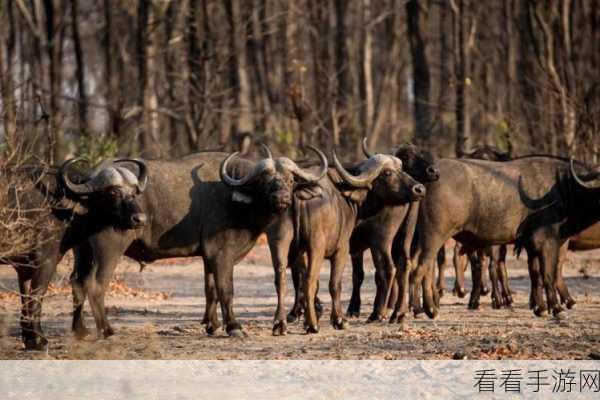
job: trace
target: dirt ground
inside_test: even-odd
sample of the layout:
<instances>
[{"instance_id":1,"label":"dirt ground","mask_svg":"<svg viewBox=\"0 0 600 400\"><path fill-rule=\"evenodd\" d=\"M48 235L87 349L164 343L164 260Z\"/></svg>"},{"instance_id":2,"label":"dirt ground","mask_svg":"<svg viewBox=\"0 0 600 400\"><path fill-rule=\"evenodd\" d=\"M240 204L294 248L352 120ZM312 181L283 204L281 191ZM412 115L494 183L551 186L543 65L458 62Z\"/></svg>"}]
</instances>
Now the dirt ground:
<instances>
[{"instance_id":1,"label":"dirt ground","mask_svg":"<svg viewBox=\"0 0 600 400\"><path fill-rule=\"evenodd\" d=\"M200 323L204 308L202 261L198 259L171 260L147 266L141 274L138 264L123 260L106 301L110 319L117 335L105 340L75 341L70 331L71 298L67 281L71 266L69 258L61 264L51 292L44 301L43 326L50 343L46 352L26 352L21 345L18 326L19 306L16 277L12 268L0 266L0 359L449 359L456 358L479 359L585 359L597 357L600 352L600 251L596 251L569 255L570 262L565 269L566 282L578 303L568 314L568 320L558 322L550 318L536 318L528 309L529 280L525 261L509 257L508 266L512 289L516 293L514 310L492 310L489 296L484 297L479 311L467 310L467 298L460 299L447 292L443 298L440 314L436 320L409 318L404 324L364 323L371 309L374 295L373 266L367 256L362 313L360 319L351 319L349 329L337 332L329 324L328 267L322 269L320 298L325 302L325 313L320 323L321 333L314 335L305 335L301 323L290 324L288 336L272 337L271 330L276 301L268 247L259 244L235 270L235 311L248 336L241 339L228 338L222 331L215 337L208 337ZM351 267L347 266L344 277L343 306L347 307L351 289ZM453 287L453 273L449 270L446 286ZM87 327L94 328L92 316L86 312ZM292 303L292 295L288 294L288 311Z\"/></svg>"}]
</instances>

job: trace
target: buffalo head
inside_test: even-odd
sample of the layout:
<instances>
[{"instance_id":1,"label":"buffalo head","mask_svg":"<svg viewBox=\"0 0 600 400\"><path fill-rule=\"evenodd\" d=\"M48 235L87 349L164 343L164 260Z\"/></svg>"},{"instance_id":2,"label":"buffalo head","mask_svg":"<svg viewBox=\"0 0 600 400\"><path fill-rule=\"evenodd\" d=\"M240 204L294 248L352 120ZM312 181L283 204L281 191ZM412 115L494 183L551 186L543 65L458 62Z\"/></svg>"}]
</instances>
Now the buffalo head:
<instances>
[{"instance_id":1,"label":"buffalo head","mask_svg":"<svg viewBox=\"0 0 600 400\"><path fill-rule=\"evenodd\" d=\"M148 168L145 162L138 159L127 159L107 160L96 167L91 173L84 177L77 183L73 182L69 176L69 170L72 165L82 160L82 158L75 158L67 161L61 166L60 173L63 182L70 194L103 216L107 217L114 226L126 229L135 229L144 226L147 221L147 217L138 204L136 199L145 189L148 178ZM137 175L122 165L124 163L131 163L137 165L139 171Z\"/></svg>"},{"instance_id":2,"label":"buffalo head","mask_svg":"<svg viewBox=\"0 0 600 400\"><path fill-rule=\"evenodd\" d=\"M356 189L368 190L386 204L400 204L408 202L420 200L425 196L426 191L425 187L406 173L402 171L403 165L402 161L398 158L394 156L382 154L371 155L364 145L365 154L369 154L369 158L358 165L352 173L344 168L339 161L334 151L333 156L334 166L341 178L346 184Z\"/></svg>"},{"instance_id":3,"label":"buffalo head","mask_svg":"<svg viewBox=\"0 0 600 400\"><path fill-rule=\"evenodd\" d=\"M438 169L434 164L433 156L427 151L420 149L412 143L403 143L394 152L394 156L402 160L404 170L418 181L424 183L436 181L440 178L440 173ZM366 141L363 141L363 150L368 157L368 152L366 145Z\"/></svg>"},{"instance_id":4,"label":"buffalo head","mask_svg":"<svg viewBox=\"0 0 600 400\"><path fill-rule=\"evenodd\" d=\"M267 146L262 145L268 157L256 163L246 175L238 179L231 176L228 167L230 162L239 152L232 153L224 159L220 168L220 175L222 182L233 189L232 201L249 204L266 205L271 212L280 213L289 208L292 203L292 197L297 186L315 185L327 172L328 164L325 155L315 147L309 146L312 151L316 153L320 160L320 169L314 173L301 168L291 159L284 157L274 158Z\"/></svg>"}]
</instances>

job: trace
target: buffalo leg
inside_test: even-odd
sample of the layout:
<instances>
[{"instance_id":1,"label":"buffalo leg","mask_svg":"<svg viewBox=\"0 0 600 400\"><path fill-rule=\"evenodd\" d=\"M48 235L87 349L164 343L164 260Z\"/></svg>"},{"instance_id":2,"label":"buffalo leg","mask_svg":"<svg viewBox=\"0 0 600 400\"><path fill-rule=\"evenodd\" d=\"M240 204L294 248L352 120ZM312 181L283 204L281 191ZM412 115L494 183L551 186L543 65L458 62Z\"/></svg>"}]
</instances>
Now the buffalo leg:
<instances>
[{"instance_id":1,"label":"buffalo leg","mask_svg":"<svg viewBox=\"0 0 600 400\"><path fill-rule=\"evenodd\" d=\"M30 349L43 350L47 345L47 340L44 336L41 326L42 303L51 279L55 272L58 261L58 255L49 255L38 264L38 268L33 274L31 281L30 292L30 296L27 301L29 302L28 306L29 316L31 319L31 331L25 342L26 349Z\"/></svg>"},{"instance_id":2,"label":"buffalo leg","mask_svg":"<svg viewBox=\"0 0 600 400\"><path fill-rule=\"evenodd\" d=\"M479 308L481 293L482 295L482 289L481 285L482 279L482 271L481 258L477 256L473 251L469 255L469 259L471 267L472 279L472 287L468 307L470 309L475 310Z\"/></svg>"},{"instance_id":3,"label":"buffalo leg","mask_svg":"<svg viewBox=\"0 0 600 400\"><path fill-rule=\"evenodd\" d=\"M89 330L86 328L83 313L84 305L87 294L85 282L89 277L92 270L93 262L93 254L92 249L87 242L79 246L74 249L75 262L73 271L70 278L72 290L74 312L73 310L72 330L76 338L81 339L85 337L89 334Z\"/></svg>"},{"instance_id":4,"label":"buffalo leg","mask_svg":"<svg viewBox=\"0 0 600 400\"><path fill-rule=\"evenodd\" d=\"M460 298L464 298L466 296L465 283L465 272L467 264L467 257L465 254L461 254L461 246L457 243L454 248L453 261L455 272L455 281L454 286L453 293Z\"/></svg>"},{"instance_id":5,"label":"buffalo leg","mask_svg":"<svg viewBox=\"0 0 600 400\"><path fill-rule=\"evenodd\" d=\"M379 284L372 314L369 318L369 321L380 321L387 318L387 313L388 303L390 299L392 289L395 283L396 272L396 268L389 251L385 252L382 252L378 250L372 250L376 267L377 276L379 277Z\"/></svg>"},{"instance_id":6,"label":"buffalo leg","mask_svg":"<svg viewBox=\"0 0 600 400\"><path fill-rule=\"evenodd\" d=\"M306 270L304 260L303 256L291 264L292 274L292 280L294 288L294 304L287 316L287 322L289 323L294 322L299 319L302 315L305 308L304 295L303 283Z\"/></svg>"},{"instance_id":7,"label":"buffalo leg","mask_svg":"<svg viewBox=\"0 0 600 400\"><path fill-rule=\"evenodd\" d=\"M274 271L274 282L277 294L278 300L272 331L273 335L285 335L287 332L287 323L285 305L285 298L287 290L287 285L286 274L288 263L288 258L290 245L293 239L293 227L290 229L276 229L277 233L269 234L269 245L272 258L272 263Z\"/></svg>"},{"instance_id":8,"label":"buffalo leg","mask_svg":"<svg viewBox=\"0 0 600 400\"><path fill-rule=\"evenodd\" d=\"M382 315L382 311L385 306L386 296L387 292L386 291L386 273L381 254L378 250L371 250L375 268L375 275L376 293L374 301L373 310L366 322L371 322L380 320Z\"/></svg>"},{"instance_id":9,"label":"buffalo leg","mask_svg":"<svg viewBox=\"0 0 600 400\"><path fill-rule=\"evenodd\" d=\"M99 257L97 269L93 270L92 279L88 279L86 283L89 303L95 320L98 338L106 338L113 335L114 331L110 324L106 315L105 304L105 294L116 268L119 258L117 254L106 255L102 253Z\"/></svg>"},{"instance_id":10,"label":"buffalo leg","mask_svg":"<svg viewBox=\"0 0 600 400\"><path fill-rule=\"evenodd\" d=\"M38 340L38 335L35 330L33 324L33 317L31 313L32 298L31 295L31 282L32 276L38 269L32 266L33 267L16 267L20 292L21 308L21 312L20 323L22 340L27 350L43 349L43 338Z\"/></svg>"},{"instance_id":11,"label":"buffalo leg","mask_svg":"<svg viewBox=\"0 0 600 400\"><path fill-rule=\"evenodd\" d=\"M234 288L233 287L233 263L227 258L222 256L217 258L210 258L205 261L213 271L218 296L218 300L221 306L222 317L225 328L229 336L235 337L239 337L243 336L242 326L235 318L233 307Z\"/></svg>"},{"instance_id":12,"label":"buffalo leg","mask_svg":"<svg viewBox=\"0 0 600 400\"><path fill-rule=\"evenodd\" d=\"M205 297L206 305L205 310L205 314L202 322L205 326L207 334L213 336L221 326L217 313L218 297L214 275L212 270L205 262L204 267Z\"/></svg>"},{"instance_id":13,"label":"buffalo leg","mask_svg":"<svg viewBox=\"0 0 600 400\"><path fill-rule=\"evenodd\" d=\"M348 252L346 249L341 249L336 252L331 259L331 272L329 284L329 291L332 299L331 322L334 329L347 329L347 322L343 317L341 303L341 299L342 279L344 267L346 263Z\"/></svg>"},{"instance_id":14,"label":"buffalo leg","mask_svg":"<svg viewBox=\"0 0 600 400\"><path fill-rule=\"evenodd\" d=\"M434 276L436 259L433 257L427 257L425 263L426 268L424 277L422 280L423 302L424 310L429 318L433 318L437 317L439 300L437 293L434 286Z\"/></svg>"},{"instance_id":15,"label":"buffalo leg","mask_svg":"<svg viewBox=\"0 0 600 400\"><path fill-rule=\"evenodd\" d=\"M554 316L559 317L564 312L557 298L556 277L558 273L559 249L557 245L548 241L543 243L542 253L542 257L540 257L541 270L542 274L542 279L545 291L548 309Z\"/></svg>"},{"instance_id":16,"label":"buffalo leg","mask_svg":"<svg viewBox=\"0 0 600 400\"><path fill-rule=\"evenodd\" d=\"M481 267L480 280L480 287L481 295L485 296L489 294L490 293L490 289L489 284L490 278L488 272L488 268L483 268L484 263L483 258L483 254L482 256L481 252L477 252L477 256L480 260Z\"/></svg>"},{"instance_id":17,"label":"buffalo leg","mask_svg":"<svg viewBox=\"0 0 600 400\"><path fill-rule=\"evenodd\" d=\"M532 252L528 252L528 267L531 285L530 298L530 307L536 316L543 316L547 310L545 303L543 299L541 281L539 256L538 256Z\"/></svg>"},{"instance_id":18,"label":"buffalo leg","mask_svg":"<svg viewBox=\"0 0 600 400\"><path fill-rule=\"evenodd\" d=\"M498 246L495 246L490 249L490 252L488 266L492 292L491 296L492 304L492 308L496 309L500 309L503 303L502 303L499 285L499 272L498 259L499 261L498 252Z\"/></svg>"},{"instance_id":19,"label":"buffalo leg","mask_svg":"<svg viewBox=\"0 0 600 400\"><path fill-rule=\"evenodd\" d=\"M390 323L395 321L402 322L409 311L409 301L411 266L410 260L404 257L401 257L398 262L396 274L396 283L398 294L392 315L390 318Z\"/></svg>"},{"instance_id":20,"label":"buffalo leg","mask_svg":"<svg viewBox=\"0 0 600 400\"><path fill-rule=\"evenodd\" d=\"M568 309L572 309L576 302L570 294L568 288L564 279L563 270L566 259L566 256L569 242L567 241L560 249L558 269L556 280L556 286L561 299L561 303L564 303Z\"/></svg>"},{"instance_id":21,"label":"buffalo leg","mask_svg":"<svg viewBox=\"0 0 600 400\"><path fill-rule=\"evenodd\" d=\"M439 297L443 296L446 289L445 274L446 267L447 267L445 250L445 246L441 246L443 247L438 251L437 256L438 273L437 280L437 289Z\"/></svg>"},{"instance_id":22,"label":"buffalo leg","mask_svg":"<svg viewBox=\"0 0 600 400\"><path fill-rule=\"evenodd\" d=\"M319 329L318 318L315 307L315 299L318 288L318 281L321 267L324 257L323 251L316 251L313 248L308 255L308 263L307 270L303 284L305 301L306 302L305 317L305 328L308 333L318 333Z\"/></svg>"},{"instance_id":23,"label":"buffalo leg","mask_svg":"<svg viewBox=\"0 0 600 400\"><path fill-rule=\"evenodd\" d=\"M362 284L364 280L364 272L363 253L361 252L356 254L353 254L351 258L352 262L352 293L349 305L347 309L347 317L360 317L361 299L360 293Z\"/></svg>"},{"instance_id":24,"label":"buffalo leg","mask_svg":"<svg viewBox=\"0 0 600 400\"><path fill-rule=\"evenodd\" d=\"M502 288L502 294L503 302L506 307L511 307L513 303L512 294L509 283L508 273L507 271L506 262L507 246L502 244L499 248L498 261L498 273L500 281Z\"/></svg>"}]
</instances>

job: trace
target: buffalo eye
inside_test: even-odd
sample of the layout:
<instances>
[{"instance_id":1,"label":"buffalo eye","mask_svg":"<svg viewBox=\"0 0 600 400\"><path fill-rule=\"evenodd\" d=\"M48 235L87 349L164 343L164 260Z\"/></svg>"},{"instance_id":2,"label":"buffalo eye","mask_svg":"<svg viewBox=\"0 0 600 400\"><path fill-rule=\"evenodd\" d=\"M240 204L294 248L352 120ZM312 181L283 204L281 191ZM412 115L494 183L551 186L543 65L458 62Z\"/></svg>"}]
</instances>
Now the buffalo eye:
<instances>
[{"instance_id":1,"label":"buffalo eye","mask_svg":"<svg viewBox=\"0 0 600 400\"><path fill-rule=\"evenodd\" d=\"M115 188L113 188L108 191L109 196L113 198L121 198L122 196L121 191Z\"/></svg>"}]
</instances>

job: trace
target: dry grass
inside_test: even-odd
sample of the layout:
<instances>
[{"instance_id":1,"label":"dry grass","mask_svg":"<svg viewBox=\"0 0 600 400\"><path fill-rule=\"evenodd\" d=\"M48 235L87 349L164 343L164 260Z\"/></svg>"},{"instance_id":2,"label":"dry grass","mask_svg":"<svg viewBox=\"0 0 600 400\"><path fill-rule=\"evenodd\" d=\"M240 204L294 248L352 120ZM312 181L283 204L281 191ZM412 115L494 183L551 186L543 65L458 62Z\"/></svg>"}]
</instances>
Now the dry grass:
<instances>
[{"instance_id":1,"label":"dry grass","mask_svg":"<svg viewBox=\"0 0 600 400\"><path fill-rule=\"evenodd\" d=\"M47 170L44 166L39 166L40 172L33 176L33 167L27 167L22 164L15 164L5 160L4 164L0 161L0 260L6 260L28 254L48 241L54 239L58 226L52 217L51 201L47 196L43 196L35 186L40 185ZM37 196L31 196L35 192Z\"/></svg>"}]
</instances>

